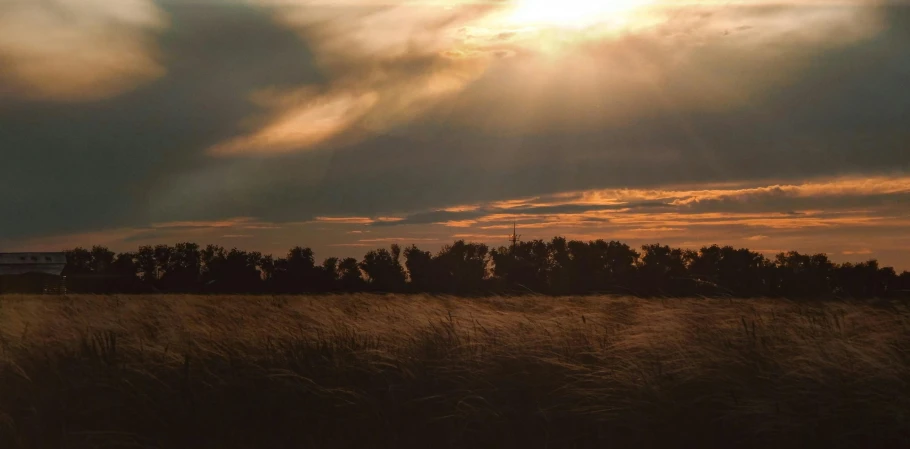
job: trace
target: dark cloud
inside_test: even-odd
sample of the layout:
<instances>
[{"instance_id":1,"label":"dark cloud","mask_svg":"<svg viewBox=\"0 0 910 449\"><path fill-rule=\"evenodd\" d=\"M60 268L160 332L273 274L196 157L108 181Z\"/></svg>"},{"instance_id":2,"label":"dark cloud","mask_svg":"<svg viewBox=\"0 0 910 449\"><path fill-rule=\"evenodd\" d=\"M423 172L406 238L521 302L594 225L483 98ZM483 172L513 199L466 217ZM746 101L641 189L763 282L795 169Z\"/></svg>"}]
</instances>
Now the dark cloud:
<instances>
[{"instance_id":1,"label":"dark cloud","mask_svg":"<svg viewBox=\"0 0 910 449\"><path fill-rule=\"evenodd\" d=\"M159 41L167 74L153 83L117 97L86 103L66 103L5 100L0 106L0 137L2 152L0 202L4 215L17 218L0 222L0 233L10 236L60 232L144 223L149 217L149 195L172 177L227 164L204 155L205 148L238 132L237 125L257 110L247 99L251 91L262 87L320 82L323 78L311 63L306 46L296 35L275 26L271 17L250 8L235 6L206 7L166 4L170 25Z\"/></svg>"}]
</instances>

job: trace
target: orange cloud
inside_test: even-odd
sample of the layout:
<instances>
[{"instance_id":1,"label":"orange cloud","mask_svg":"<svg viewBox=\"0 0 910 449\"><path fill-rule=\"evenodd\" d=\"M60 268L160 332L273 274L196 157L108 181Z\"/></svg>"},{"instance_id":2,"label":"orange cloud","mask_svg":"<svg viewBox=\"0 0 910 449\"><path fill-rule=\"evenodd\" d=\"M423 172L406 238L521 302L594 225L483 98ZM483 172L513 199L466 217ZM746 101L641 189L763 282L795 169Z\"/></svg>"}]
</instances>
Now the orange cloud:
<instances>
[{"instance_id":1,"label":"orange cloud","mask_svg":"<svg viewBox=\"0 0 910 449\"><path fill-rule=\"evenodd\" d=\"M859 250L847 250L842 252L842 254L847 255L868 255L873 253L873 251L869 249L861 249Z\"/></svg>"},{"instance_id":2,"label":"orange cloud","mask_svg":"<svg viewBox=\"0 0 910 449\"><path fill-rule=\"evenodd\" d=\"M439 223L445 226L450 227L463 228L470 227L478 222L474 220L454 220L450 221Z\"/></svg>"},{"instance_id":3,"label":"orange cloud","mask_svg":"<svg viewBox=\"0 0 910 449\"><path fill-rule=\"evenodd\" d=\"M347 130L354 123L360 119L378 102L379 97L376 92L364 92L342 91L325 94L317 94L308 89L296 92L274 93L262 94L258 103L280 109L271 123L252 134L218 144L209 150L211 154L222 156L249 153L261 154L266 153L278 154L308 149L335 137Z\"/></svg>"},{"instance_id":4,"label":"orange cloud","mask_svg":"<svg viewBox=\"0 0 910 449\"><path fill-rule=\"evenodd\" d=\"M506 244L515 221L523 240L548 239L557 235L572 239L591 240L597 239L618 240L634 246L656 242L689 248L715 244L758 246L755 242L774 242L754 250L773 256L782 249L806 252L827 252L844 256L870 256L901 269L910 268L910 239L905 232L909 227L907 178L829 179L782 185L760 186L735 184L702 188L690 186L673 189L571 192L540 196L531 200L497 201L442 212L439 221L431 215L439 210L421 211L401 216L353 216L319 217L304 223L274 223L251 217L240 217L221 220L156 223L140 229L123 229L2 244L11 249L50 250L98 244L124 248L142 244L189 240L196 241L249 238L253 248L278 249L298 244L302 230L315 229L320 233L318 239L302 243L318 247L367 248L395 243L406 244L416 243L425 249L452 239L465 239L497 246ZM637 207L635 200L642 198L661 199L694 197L729 198L734 209L702 212L697 203L683 203L659 208ZM779 192L769 196L763 192L778 192L782 189L808 199L833 198L822 206L782 212L760 207L766 202L780 200ZM288 232L268 232L268 242L256 240L260 235L247 230L281 228ZM856 207L866 195L872 199L863 207ZM618 201L629 207L614 208ZM353 250L344 255L357 255ZM612 207L596 209L604 204Z\"/></svg>"},{"instance_id":5,"label":"orange cloud","mask_svg":"<svg viewBox=\"0 0 910 449\"><path fill-rule=\"evenodd\" d=\"M373 218L365 217L316 217L315 221L319 222L341 224L370 224L374 222Z\"/></svg>"},{"instance_id":6,"label":"orange cloud","mask_svg":"<svg viewBox=\"0 0 910 449\"><path fill-rule=\"evenodd\" d=\"M456 224L465 231L450 235L456 239L468 239L495 244L505 242L515 222L524 239L547 238L558 235L576 239L609 239L644 243L656 241L684 246L698 246L717 243L736 245L746 242L775 241L775 246L810 251L856 251L840 247L840 239L848 239L851 243L861 242L871 248L891 248L896 241L892 230L910 226L910 217L902 206L910 197L910 177L879 177L875 178L832 178L788 184L752 185L733 183L721 185L650 189L622 189L568 192L522 199L494 201L465 208L454 207L442 215L444 221L426 221L425 216L440 211L420 212L404 216L400 223L425 226L429 229L448 228ZM806 204L814 207L792 210L786 207L792 198L807 198ZM719 200L722 207L702 210L702 205ZM872 236L879 232L888 232L890 237L884 240ZM691 245L673 242L683 235ZM766 248L760 251L772 254L780 251Z\"/></svg>"},{"instance_id":7,"label":"orange cloud","mask_svg":"<svg viewBox=\"0 0 910 449\"><path fill-rule=\"evenodd\" d=\"M630 232L651 233L662 233L679 232L686 231L686 228L664 227L654 227L650 228L639 228L631 229Z\"/></svg>"},{"instance_id":8,"label":"orange cloud","mask_svg":"<svg viewBox=\"0 0 910 449\"><path fill-rule=\"evenodd\" d=\"M404 218L400 217L378 217L373 221L375 222L386 223L390 223L399 222L404 220Z\"/></svg>"}]
</instances>

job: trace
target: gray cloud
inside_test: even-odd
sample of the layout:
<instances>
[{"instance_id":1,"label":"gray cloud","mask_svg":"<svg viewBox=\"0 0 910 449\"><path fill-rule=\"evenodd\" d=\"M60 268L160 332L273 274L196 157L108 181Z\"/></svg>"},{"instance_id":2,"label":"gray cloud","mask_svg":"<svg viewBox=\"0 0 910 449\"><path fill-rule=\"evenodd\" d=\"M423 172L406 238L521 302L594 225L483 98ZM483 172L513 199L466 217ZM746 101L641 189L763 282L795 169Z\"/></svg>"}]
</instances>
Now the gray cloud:
<instances>
[{"instance_id":1,"label":"gray cloud","mask_svg":"<svg viewBox=\"0 0 910 449\"><path fill-rule=\"evenodd\" d=\"M169 4L165 8L170 18L170 27L159 40L168 74L150 84L120 96L94 102L60 104L52 102L13 100L0 103L0 138L4 160L0 167L0 203L5 215L18 218L0 222L0 233L9 236L63 232L147 223L155 212L149 208L155 190L167 185L176 177L231 164L209 158L203 151L208 145L237 134L236 125L256 111L246 96L257 87L322 81L320 73L308 62L307 49L297 36L274 26L270 17L249 8L229 7L180 6ZM201 215L231 215L231 211L184 210L169 219L178 219ZM230 177L206 180L215 184L230 183Z\"/></svg>"}]
</instances>

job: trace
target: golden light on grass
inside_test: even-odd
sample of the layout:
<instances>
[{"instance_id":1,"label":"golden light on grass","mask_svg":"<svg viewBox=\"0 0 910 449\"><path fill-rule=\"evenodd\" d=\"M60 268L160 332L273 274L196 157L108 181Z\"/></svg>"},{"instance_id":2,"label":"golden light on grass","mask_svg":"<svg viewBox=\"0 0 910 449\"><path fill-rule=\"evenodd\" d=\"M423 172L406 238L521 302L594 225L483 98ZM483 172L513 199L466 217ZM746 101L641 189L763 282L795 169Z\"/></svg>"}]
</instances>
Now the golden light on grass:
<instances>
[{"instance_id":1,"label":"golden light on grass","mask_svg":"<svg viewBox=\"0 0 910 449\"><path fill-rule=\"evenodd\" d=\"M180 296L4 297L0 305L0 447L89 447L102 434L109 447L142 446L135 441L157 441L156 447L217 447L229 449L243 447L602 447L608 442L624 447L900 447L906 440L909 375L910 309L903 303L800 303L781 300L647 300L612 297L459 299L448 297L347 295L335 297L215 297Z\"/></svg>"}]
</instances>

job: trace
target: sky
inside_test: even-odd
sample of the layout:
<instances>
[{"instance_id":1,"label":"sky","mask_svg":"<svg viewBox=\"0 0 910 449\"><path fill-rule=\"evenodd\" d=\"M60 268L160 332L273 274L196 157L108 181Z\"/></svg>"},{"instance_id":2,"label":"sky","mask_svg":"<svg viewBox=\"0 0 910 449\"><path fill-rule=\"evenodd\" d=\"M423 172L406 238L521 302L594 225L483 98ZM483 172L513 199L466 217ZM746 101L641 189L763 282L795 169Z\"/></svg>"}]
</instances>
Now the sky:
<instances>
[{"instance_id":1,"label":"sky","mask_svg":"<svg viewBox=\"0 0 910 449\"><path fill-rule=\"evenodd\" d=\"M0 251L49 250L103 245L122 252L143 245L189 241L280 254L297 245L313 247L318 257L361 256L370 249L397 243L433 250L458 239L504 246L515 222L523 238L616 239L636 246L652 242L694 249L715 243L774 253L787 250L828 253L835 261L877 260L902 270L910 265L910 6L882 0L601 0L414 0L0 0Z\"/></svg>"}]
</instances>

